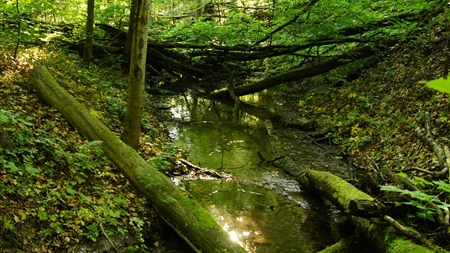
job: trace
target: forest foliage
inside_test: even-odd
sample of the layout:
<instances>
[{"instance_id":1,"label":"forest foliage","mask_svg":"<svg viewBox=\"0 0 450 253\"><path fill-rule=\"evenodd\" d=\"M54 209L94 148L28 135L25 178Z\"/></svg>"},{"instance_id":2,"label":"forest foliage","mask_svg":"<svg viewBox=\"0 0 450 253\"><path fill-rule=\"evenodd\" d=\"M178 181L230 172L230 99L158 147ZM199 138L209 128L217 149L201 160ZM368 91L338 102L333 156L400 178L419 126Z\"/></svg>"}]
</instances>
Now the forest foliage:
<instances>
[{"instance_id":1,"label":"forest foliage","mask_svg":"<svg viewBox=\"0 0 450 253\"><path fill-rule=\"evenodd\" d=\"M376 53L373 58L385 62L353 83L350 77L354 71L364 67L372 58L353 61L350 56L344 60L349 64L315 77L312 81L296 83L290 96L297 101L295 107L305 116L317 118L330 127L327 137L341 148L343 153L356 157L366 157L365 166L378 168L377 163L399 171L418 165L432 168L437 166L430 153L417 152L421 144L410 142L412 129L424 119L424 111L412 108L431 108L430 99L439 108L431 113L436 125L433 132L442 135L448 134L449 120L444 94L432 94L423 87L423 81L447 76L448 71L442 70L446 57L427 58L427 52L433 53L448 38L449 18L447 3L442 1L413 0L409 1L287 0L270 1L266 0L215 2L211 11L204 8L210 1L153 0L151 5L149 41L172 50L174 54L188 59L190 66L216 66L218 62L245 74L239 84L250 84L278 73L326 61L344 54L352 56L357 49L366 46ZM19 232L29 220L41 228L37 235L47 238L43 250L85 240L95 241L104 233L111 234L115 231L134 234L138 241L133 242L136 248L142 247L144 225L152 225L145 218L148 212L126 181L102 155L97 143L81 142L78 135L68 134L73 130L65 123L58 122L50 108L37 105L37 98L23 88L23 84L27 82L27 72L35 62L46 61L57 77L64 81L63 85L92 108L92 112L119 132L125 111L125 91L126 83L119 65L123 60L111 53L88 69L84 68L76 56L61 49L85 39L86 0L58 1L7 0L0 6L1 84L0 134L8 135L10 141L0 148L0 179L0 195L8 199L0 204L1 209L0 234L11 242L11 247L24 243L24 235ZM95 5L95 19L94 40L97 45L108 45L112 40L100 24L127 31L131 2L116 0L96 0ZM419 193L386 186L382 189L412 195L413 200L403 202L421 209L415 215L434 221L435 209L429 209L428 202L436 202L439 209L448 215L448 203L444 195L448 193L448 184L438 180L424 180ZM144 143L157 142L151 145L143 145L141 151L148 156L165 157L162 131L154 126L152 116L146 115L143 121ZM428 84L446 92L448 83L445 78ZM407 179L416 183L423 175L413 176ZM394 101L401 101L395 109L388 106ZM17 58L12 62L15 47L19 52ZM415 69L413 63L428 66ZM401 47L401 53L391 53ZM166 161L162 161L163 167L169 166ZM423 195L430 187L433 191Z\"/></svg>"}]
</instances>

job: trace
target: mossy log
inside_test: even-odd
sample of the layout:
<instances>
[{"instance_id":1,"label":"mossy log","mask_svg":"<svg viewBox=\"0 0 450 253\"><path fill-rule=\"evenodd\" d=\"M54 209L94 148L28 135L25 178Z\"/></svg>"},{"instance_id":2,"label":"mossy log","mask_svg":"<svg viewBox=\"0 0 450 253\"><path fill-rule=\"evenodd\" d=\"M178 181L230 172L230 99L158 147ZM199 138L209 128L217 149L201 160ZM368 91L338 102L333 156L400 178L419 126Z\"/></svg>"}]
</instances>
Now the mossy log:
<instances>
[{"instance_id":1,"label":"mossy log","mask_svg":"<svg viewBox=\"0 0 450 253\"><path fill-rule=\"evenodd\" d=\"M352 235L352 236L344 238L332 245L327 247L324 249L316 253L336 253L351 252L355 251L355 247L357 247L356 243L355 242L359 239L354 235Z\"/></svg>"},{"instance_id":2,"label":"mossy log","mask_svg":"<svg viewBox=\"0 0 450 253\"><path fill-rule=\"evenodd\" d=\"M447 252L447 251L435 245L422 246L417 244L404 236L397 233L393 227L381 225L381 223L372 221L362 217L352 216L352 221L355 226L366 238L372 242L377 252L387 252L391 253L402 252ZM306 170L303 176L299 178L302 184L319 192L324 195L333 203L347 214L352 201L374 201L374 198L358 189L349 183L339 177L327 172L312 170Z\"/></svg>"},{"instance_id":3,"label":"mossy log","mask_svg":"<svg viewBox=\"0 0 450 253\"><path fill-rule=\"evenodd\" d=\"M149 164L133 149L124 143L99 120L90 114L88 110L57 84L47 69L41 65L30 71L31 79L31 85L36 91L40 98L58 110L70 124L76 128L80 133L89 139L102 141L102 147L105 153L127 176L135 186L149 201L158 211L162 218L197 252L246 252L243 248L231 240L229 236L209 213L202 208L189 194L179 189L165 176Z\"/></svg>"}]
</instances>

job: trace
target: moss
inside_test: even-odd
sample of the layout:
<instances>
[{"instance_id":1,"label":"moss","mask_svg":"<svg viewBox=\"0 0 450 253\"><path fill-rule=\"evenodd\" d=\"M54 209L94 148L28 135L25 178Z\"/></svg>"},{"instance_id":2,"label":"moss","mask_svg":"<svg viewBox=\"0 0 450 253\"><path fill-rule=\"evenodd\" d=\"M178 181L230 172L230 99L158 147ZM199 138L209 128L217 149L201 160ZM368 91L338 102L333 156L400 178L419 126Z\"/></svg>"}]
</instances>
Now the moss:
<instances>
[{"instance_id":1,"label":"moss","mask_svg":"<svg viewBox=\"0 0 450 253\"><path fill-rule=\"evenodd\" d=\"M220 226L210 213L205 210L202 206L189 195L183 195L183 196L180 200L181 204L191 211L194 216L189 221L188 219L189 224L195 227L203 230L208 229L214 229L221 228Z\"/></svg>"},{"instance_id":2,"label":"moss","mask_svg":"<svg viewBox=\"0 0 450 253\"><path fill-rule=\"evenodd\" d=\"M431 250L423 246L412 243L410 242L412 241L408 240L398 237L388 241L390 242L386 244L386 252L389 253L409 252L420 253L426 253L437 252L433 250Z\"/></svg>"},{"instance_id":3,"label":"moss","mask_svg":"<svg viewBox=\"0 0 450 253\"><path fill-rule=\"evenodd\" d=\"M399 235L394 228L390 227L386 229L386 235L384 241L386 248L386 252L388 253L409 252L420 253L443 252L449 252L438 247L431 249L421 245L419 245L404 237Z\"/></svg>"},{"instance_id":4,"label":"moss","mask_svg":"<svg viewBox=\"0 0 450 253\"><path fill-rule=\"evenodd\" d=\"M331 194L332 199L336 202L337 201L339 205L348 210L348 205L351 200L373 200L373 197L361 191L349 183L339 177L327 172L310 170L307 172L307 176L312 184L318 189L326 193Z\"/></svg>"}]
</instances>

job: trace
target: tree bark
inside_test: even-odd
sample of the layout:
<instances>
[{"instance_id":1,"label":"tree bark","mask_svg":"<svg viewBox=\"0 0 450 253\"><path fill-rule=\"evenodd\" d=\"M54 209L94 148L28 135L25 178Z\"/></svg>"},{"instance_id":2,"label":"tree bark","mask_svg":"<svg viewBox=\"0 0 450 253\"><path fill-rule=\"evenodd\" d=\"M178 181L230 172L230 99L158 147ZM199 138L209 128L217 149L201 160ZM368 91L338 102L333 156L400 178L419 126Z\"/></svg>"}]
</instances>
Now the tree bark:
<instances>
[{"instance_id":1,"label":"tree bark","mask_svg":"<svg viewBox=\"0 0 450 253\"><path fill-rule=\"evenodd\" d=\"M94 0L88 0L87 7L87 11L86 32L86 38L84 47L83 58L83 62L89 65L92 60L93 41L93 37L94 17Z\"/></svg>"},{"instance_id":2,"label":"tree bark","mask_svg":"<svg viewBox=\"0 0 450 253\"><path fill-rule=\"evenodd\" d=\"M16 60L21 39L21 22L20 13L19 0L16 0L16 6L17 24L17 38L16 45L14 50L13 59Z\"/></svg>"},{"instance_id":3,"label":"tree bark","mask_svg":"<svg viewBox=\"0 0 450 253\"><path fill-rule=\"evenodd\" d=\"M130 13L128 29L125 46L124 53L124 60L129 61L131 58L131 54L132 46L133 36L135 32L135 28L134 26L136 18L136 12L137 0L131 0L130 5Z\"/></svg>"},{"instance_id":4,"label":"tree bark","mask_svg":"<svg viewBox=\"0 0 450 253\"><path fill-rule=\"evenodd\" d=\"M122 137L125 143L137 150L139 146L139 139L141 131L141 125L144 101L145 87L146 62L147 50L147 44L150 3L150 0L137 0L136 13L136 21L134 25L135 33L133 34L131 56L129 77L128 92L127 115L126 113L123 135Z\"/></svg>"},{"instance_id":5,"label":"tree bark","mask_svg":"<svg viewBox=\"0 0 450 253\"><path fill-rule=\"evenodd\" d=\"M179 189L165 176L139 156L137 152L123 142L116 136L99 120L90 114L88 110L78 102L56 83L46 68L38 65L30 71L31 79L31 85L42 99L61 112L65 119L83 135L89 139L102 141L102 147L108 157L127 175L129 179L157 210L163 219L194 249L198 252L246 252L243 248L231 240L228 235L214 219L211 214L207 212L187 193Z\"/></svg>"}]
</instances>

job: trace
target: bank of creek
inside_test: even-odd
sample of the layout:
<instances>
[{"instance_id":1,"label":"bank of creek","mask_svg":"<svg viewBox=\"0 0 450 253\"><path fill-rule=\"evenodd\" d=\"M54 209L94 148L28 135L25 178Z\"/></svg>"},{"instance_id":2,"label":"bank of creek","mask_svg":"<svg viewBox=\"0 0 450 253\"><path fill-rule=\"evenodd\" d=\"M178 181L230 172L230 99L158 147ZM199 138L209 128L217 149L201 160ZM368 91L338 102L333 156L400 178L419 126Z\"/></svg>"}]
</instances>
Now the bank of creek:
<instances>
[{"instance_id":1,"label":"bank of creek","mask_svg":"<svg viewBox=\"0 0 450 253\"><path fill-rule=\"evenodd\" d=\"M339 240L351 227L340 212L326 200L304 189L293 177L285 172L282 166L295 166L300 170L304 168L326 170L347 179L354 178L354 170L338 157L332 147L315 143L302 131L285 127L274 127L271 121L257 118L242 112L237 116L231 107L204 99L187 96L168 97L162 96L154 99L164 117L169 119L166 123L175 146L185 152L189 161L204 168L209 168L226 176L220 180L207 175L191 176L187 175L171 178L178 186L187 190L211 213L235 241L239 242L249 252L317 252ZM247 102L264 106L273 110L279 105L272 104L270 94L258 94L242 98Z\"/></svg>"}]
</instances>

